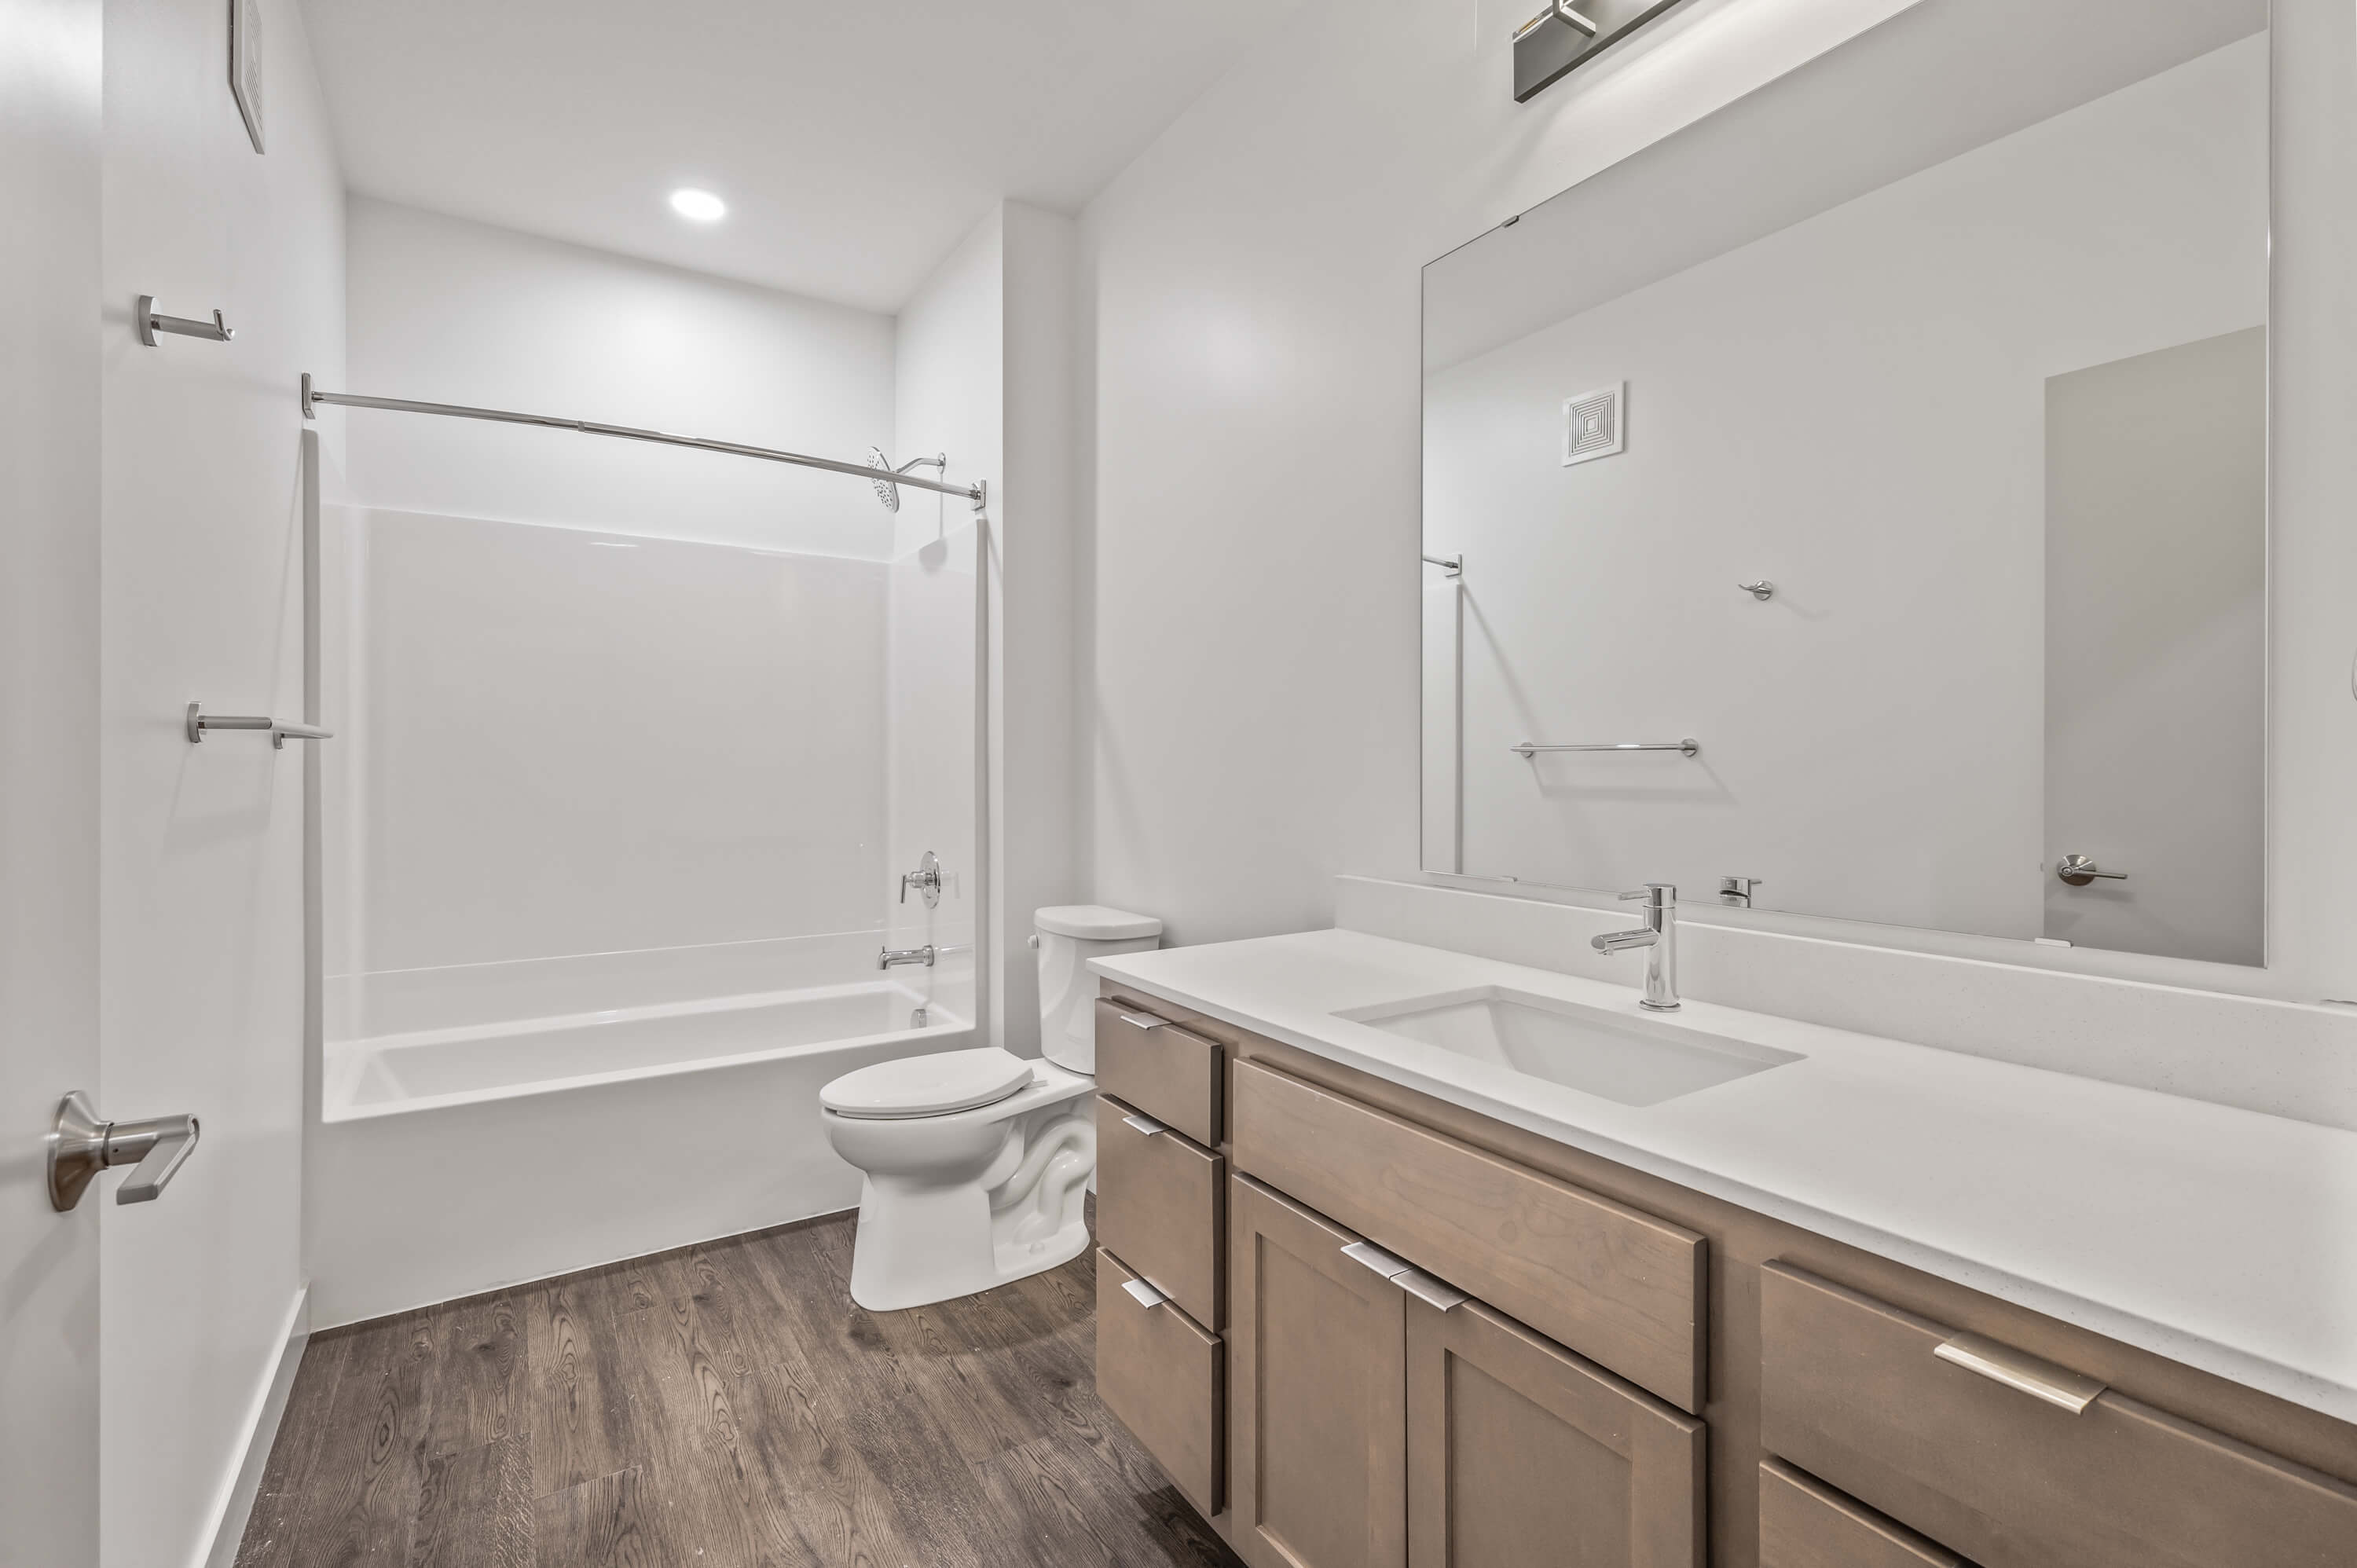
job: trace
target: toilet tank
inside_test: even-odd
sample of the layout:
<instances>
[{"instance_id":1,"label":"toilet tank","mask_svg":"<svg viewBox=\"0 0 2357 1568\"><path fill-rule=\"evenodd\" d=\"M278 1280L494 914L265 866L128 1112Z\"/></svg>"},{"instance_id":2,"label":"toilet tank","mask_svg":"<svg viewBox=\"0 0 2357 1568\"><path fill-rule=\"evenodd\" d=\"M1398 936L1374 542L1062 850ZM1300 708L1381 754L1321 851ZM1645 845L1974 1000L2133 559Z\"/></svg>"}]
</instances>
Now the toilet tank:
<instances>
[{"instance_id":1,"label":"toilet tank","mask_svg":"<svg viewBox=\"0 0 2357 1568\"><path fill-rule=\"evenodd\" d=\"M1035 910L1035 923L1042 1051L1046 1058L1072 1071L1094 1075L1094 1007L1098 979L1086 966L1092 959L1157 948L1162 929L1160 920L1100 906L1068 906Z\"/></svg>"}]
</instances>

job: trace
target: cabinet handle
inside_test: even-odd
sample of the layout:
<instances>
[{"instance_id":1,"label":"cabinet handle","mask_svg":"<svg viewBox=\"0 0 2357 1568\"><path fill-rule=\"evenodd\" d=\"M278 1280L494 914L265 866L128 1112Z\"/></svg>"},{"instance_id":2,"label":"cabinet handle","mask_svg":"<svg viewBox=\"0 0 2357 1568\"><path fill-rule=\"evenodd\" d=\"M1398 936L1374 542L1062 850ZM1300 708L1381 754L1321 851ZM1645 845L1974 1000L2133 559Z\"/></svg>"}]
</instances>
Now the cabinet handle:
<instances>
[{"instance_id":1,"label":"cabinet handle","mask_svg":"<svg viewBox=\"0 0 2357 1568\"><path fill-rule=\"evenodd\" d=\"M2078 1415L2106 1390L2105 1384L1982 1337L1967 1334L1955 1336L1934 1348L1936 1358Z\"/></svg>"},{"instance_id":2,"label":"cabinet handle","mask_svg":"<svg viewBox=\"0 0 2357 1568\"><path fill-rule=\"evenodd\" d=\"M1410 1268L1393 1277L1393 1282L1404 1290L1445 1313L1470 1299L1469 1295L1418 1270Z\"/></svg>"},{"instance_id":3,"label":"cabinet handle","mask_svg":"<svg viewBox=\"0 0 2357 1568\"><path fill-rule=\"evenodd\" d=\"M1150 1309L1165 1303L1168 1298L1166 1294L1142 1279L1133 1279L1124 1283L1122 1288L1144 1307Z\"/></svg>"},{"instance_id":4,"label":"cabinet handle","mask_svg":"<svg viewBox=\"0 0 2357 1568\"><path fill-rule=\"evenodd\" d=\"M1142 1113L1125 1114L1122 1119L1125 1123L1145 1135L1150 1137L1168 1130L1168 1124Z\"/></svg>"},{"instance_id":5,"label":"cabinet handle","mask_svg":"<svg viewBox=\"0 0 2357 1568\"><path fill-rule=\"evenodd\" d=\"M1116 1015L1122 1021L1144 1031L1149 1031L1164 1026L1168 1021L1149 1015L1121 1013Z\"/></svg>"},{"instance_id":6,"label":"cabinet handle","mask_svg":"<svg viewBox=\"0 0 2357 1568\"><path fill-rule=\"evenodd\" d=\"M1340 1253L1386 1279L1394 1279L1410 1269L1409 1264L1367 1241L1358 1240L1340 1248Z\"/></svg>"}]
</instances>

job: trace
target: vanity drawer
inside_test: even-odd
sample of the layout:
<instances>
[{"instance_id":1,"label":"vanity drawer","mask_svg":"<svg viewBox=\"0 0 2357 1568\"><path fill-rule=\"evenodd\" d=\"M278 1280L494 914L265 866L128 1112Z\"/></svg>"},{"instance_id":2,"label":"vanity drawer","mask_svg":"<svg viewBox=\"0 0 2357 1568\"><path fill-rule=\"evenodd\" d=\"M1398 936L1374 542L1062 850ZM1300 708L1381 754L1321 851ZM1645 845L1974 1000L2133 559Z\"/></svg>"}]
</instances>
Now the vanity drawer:
<instances>
[{"instance_id":1,"label":"vanity drawer","mask_svg":"<svg viewBox=\"0 0 2357 1568\"><path fill-rule=\"evenodd\" d=\"M1099 1090L1172 1126L1200 1144L1211 1147L1222 1142L1222 1049L1216 1043L1128 1005L1103 999L1096 1004L1095 1063Z\"/></svg>"},{"instance_id":2,"label":"vanity drawer","mask_svg":"<svg viewBox=\"0 0 2357 1568\"><path fill-rule=\"evenodd\" d=\"M1100 1401L1132 1433L1208 1518L1223 1509L1224 1369L1221 1341L1186 1316L1172 1301L1149 1305L1127 1289L1138 1277L1102 1247L1097 1251L1097 1385Z\"/></svg>"},{"instance_id":3,"label":"vanity drawer","mask_svg":"<svg viewBox=\"0 0 2357 1568\"><path fill-rule=\"evenodd\" d=\"M2357 1563L2357 1488L2126 1398L2067 1370L1953 1330L1780 1262L1761 1270L1762 1446L1987 1568L2327 1568ZM1943 1346L1985 1370L1942 1358ZM2085 1401L2077 1412L2051 1400Z\"/></svg>"},{"instance_id":4,"label":"vanity drawer","mask_svg":"<svg viewBox=\"0 0 2357 1568\"><path fill-rule=\"evenodd\" d=\"M1232 1148L1236 1166L1692 1414L1703 1402L1706 1243L1704 1237L1259 1065L1239 1061L1235 1072Z\"/></svg>"},{"instance_id":5,"label":"vanity drawer","mask_svg":"<svg viewBox=\"0 0 2357 1568\"><path fill-rule=\"evenodd\" d=\"M1960 1558L1779 1461L1767 1460L1760 1465L1760 1568L1972 1568Z\"/></svg>"},{"instance_id":6,"label":"vanity drawer","mask_svg":"<svg viewBox=\"0 0 2357 1568\"><path fill-rule=\"evenodd\" d=\"M1129 1267L1168 1295L1195 1320L1216 1330L1223 1325L1224 1199L1225 1161L1118 1101L1101 1095L1097 1112L1098 1158L1097 1240Z\"/></svg>"}]
</instances>

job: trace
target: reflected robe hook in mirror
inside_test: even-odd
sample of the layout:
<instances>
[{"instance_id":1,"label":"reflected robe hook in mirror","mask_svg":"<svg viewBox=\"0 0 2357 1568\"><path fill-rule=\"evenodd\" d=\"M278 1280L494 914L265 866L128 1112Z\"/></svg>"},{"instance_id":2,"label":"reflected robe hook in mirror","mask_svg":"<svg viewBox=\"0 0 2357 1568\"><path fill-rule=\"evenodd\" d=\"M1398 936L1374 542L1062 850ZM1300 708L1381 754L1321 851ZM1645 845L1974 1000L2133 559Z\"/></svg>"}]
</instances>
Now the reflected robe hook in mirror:
<instances>
[{"instance_id":1,"label":"reflected robe hook in mirror","mask_svg":"<svg viewBox=\"0 0 2357 1568\"><path fill-rule=\"evenodd\" d=\"M1752 595L1755 599L1764 602L1772 599L1776 585L1770 581L1762 579L1749 583L1738 582L1738 588Z\"/></svg>"}]
</instances>

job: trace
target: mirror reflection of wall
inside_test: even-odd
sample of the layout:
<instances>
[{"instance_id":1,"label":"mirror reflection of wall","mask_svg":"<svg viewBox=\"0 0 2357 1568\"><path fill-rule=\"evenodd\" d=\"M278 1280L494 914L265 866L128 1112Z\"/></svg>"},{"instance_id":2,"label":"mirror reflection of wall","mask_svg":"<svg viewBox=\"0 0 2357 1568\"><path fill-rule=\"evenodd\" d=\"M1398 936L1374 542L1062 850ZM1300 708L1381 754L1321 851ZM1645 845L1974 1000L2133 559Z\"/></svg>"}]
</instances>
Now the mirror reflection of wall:
<instances>
[{"instance_id":1,"label":"mirror reflection of wall","mask_svg":"<svg viewBox=\"0 0 2357 1568\"><path fill-rule=\"evenodd\" d=\"M1425 865L1429 870L1591 889L1674 880L1690 904L1715 898L1723 877L1757 878L1757 908L2239 962L2259 962L2263 819L2268 60L2264 5L2218 7L2207 35L2156 40L2111 0L2058 27L2043 77L1884 121L1889 166L1844 189L1822 161L1757 156L1780 113L1796 128L1781 151L1839 134L1847 82L1889 82L1911 48L1975 48L1964 5L1933 0L1715 127L1709 123L1437 263L1426 274L1425 521ZM1567 463L1566 400L1625 386L1625 451ZM1670 744L1694 736L1699 751L1516 753L1517 745Z\"/></svg>"}]
</instances>

